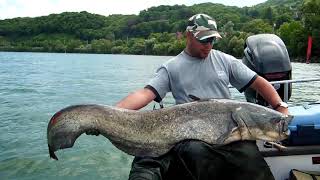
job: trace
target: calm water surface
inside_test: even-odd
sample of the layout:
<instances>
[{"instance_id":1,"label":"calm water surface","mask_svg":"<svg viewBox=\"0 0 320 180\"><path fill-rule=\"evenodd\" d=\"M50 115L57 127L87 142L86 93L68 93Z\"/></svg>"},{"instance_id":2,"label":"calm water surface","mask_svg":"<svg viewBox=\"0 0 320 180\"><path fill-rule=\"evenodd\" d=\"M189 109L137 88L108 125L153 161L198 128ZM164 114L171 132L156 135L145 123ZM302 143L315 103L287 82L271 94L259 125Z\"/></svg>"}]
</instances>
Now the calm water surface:
<instances>
[{"instance_id":1,"label":"calm water surface","mask_svg":"<svg viewBox=\"0 0 320 180\"><path fill-rule=\"evenodd\" d=\"M60 161L49 160L46 137L46 130L49 119L57 111L67 106L74 104L94 103L112 105L124 97L130 92L143 87L159 65L171 57L111 55L77 54L31 53L16 53L0 52L0 179L107 179L118 180L127 179L133 157L126 154L117 149L105 138L101 136L81 136L75 144L74 148L56 152ZM318 90L320 86L319 82L295 84L290 105L319 101L320 97ZM293 63L293 79L320 77L320 64L309 64ZM232 89L234 99L244 100L243 95ZM168 106L173 104L172 96L168 95L164 102ZM150 104L146 109L151 109L154 104Z\"/></svg>"}]
</instances>

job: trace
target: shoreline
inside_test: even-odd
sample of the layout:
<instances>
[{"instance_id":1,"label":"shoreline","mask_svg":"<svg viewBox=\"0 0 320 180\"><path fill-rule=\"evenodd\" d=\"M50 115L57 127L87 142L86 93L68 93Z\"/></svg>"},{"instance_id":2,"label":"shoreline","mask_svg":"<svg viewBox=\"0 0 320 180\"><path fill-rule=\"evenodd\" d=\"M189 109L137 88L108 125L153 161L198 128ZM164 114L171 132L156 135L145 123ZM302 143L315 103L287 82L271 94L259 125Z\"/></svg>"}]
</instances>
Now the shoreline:
<instances>
[{"instance_id":1,"label":"shoreline","mask_svg":"<svg viewBox=\"0 0 320 180\"><path fill-rule=\"evenodd\" d=\"M85 51L67 52L58 52L40 51L21 51L17 50L9 51L0 50L0 52L21 52L30 53L28 52L37 53L55 53L66 54L64 53L73 54L101 54L118 55L135 55L152 56L173 56L171 55L162 55L144 54L117 54L103 53L99 53L87 51L85 53ZM306 58L304 57L290 57L290 62L306 63ZM311 57L310 59L310 63L320 63L320 57ZM237 57L235 58L242 59L242 56L241 58Z\"/></svg>"}]
</instances>

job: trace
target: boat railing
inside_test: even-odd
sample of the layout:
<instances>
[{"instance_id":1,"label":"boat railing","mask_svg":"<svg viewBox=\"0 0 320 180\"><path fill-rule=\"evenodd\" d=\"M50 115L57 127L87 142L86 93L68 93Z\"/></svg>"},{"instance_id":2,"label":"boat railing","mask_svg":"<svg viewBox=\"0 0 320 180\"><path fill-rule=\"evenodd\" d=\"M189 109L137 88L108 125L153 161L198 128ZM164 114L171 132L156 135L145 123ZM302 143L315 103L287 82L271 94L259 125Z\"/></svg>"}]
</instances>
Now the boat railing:
<instances>
[{"instance_id":1,"label":"boat railing","mask_svg":"<svg viewBox=\"0 0 320 180\"><path fill-rule=\"evenodd\" d=\"M307 82L320 81L320 78L310 78L308 79L304 79L288 80L276 81L272 81L269 83L273 85L276 84L284 84L284 97L283 101L288 102L289 85L289 84L294 83L302 83ZM229 88L234 88L234 87L230 85Z\"/></svg>"},{"instance_id":2,"label":"boat railing","mask_svg":"<svg viewBox=\"0 0 320 180\"><path fill-rule=\"evenodd\" d=\"M286 102L288 102L288 96L289 88L289 84L294 83L300 83L309 82L316 81L320 81L320 78L308 78L310 79L305 79L289 80L275 81L269 82L274 85L275 84L284 84L284 99L282 99Z\"/></svg>"}]
</instances>

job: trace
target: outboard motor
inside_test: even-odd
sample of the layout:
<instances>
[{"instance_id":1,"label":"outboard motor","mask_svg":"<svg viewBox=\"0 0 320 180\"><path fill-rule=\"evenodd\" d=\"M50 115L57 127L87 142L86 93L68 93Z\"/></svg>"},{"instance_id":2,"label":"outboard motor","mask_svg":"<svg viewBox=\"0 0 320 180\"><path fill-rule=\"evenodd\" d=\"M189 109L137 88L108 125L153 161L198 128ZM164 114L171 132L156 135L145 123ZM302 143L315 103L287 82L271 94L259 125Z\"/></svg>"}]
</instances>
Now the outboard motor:
<instances>
[{"instance_id":1,"label":"outboard motor","mask_svg":"<svg viewBox=\"0 0 320 180\"><path fill-rule=\"evenodd\" d=\"M263 77L270 82L271 81L290 80L292 79L291 74L292 69L289 56L285 45L283 41L277 36L273 34L260 34L248 37L245 43L244 50L244 56L242 60L244 64L259 75ZM265 106L269 105L257 92L250 88L245 91L245 96L247 101ZM274 87L282 99L284 101L284 84L275 84ZM290 97L292 89L291 84L289 84L288 89L288 101Z\"/></svg>"}]
</instances>

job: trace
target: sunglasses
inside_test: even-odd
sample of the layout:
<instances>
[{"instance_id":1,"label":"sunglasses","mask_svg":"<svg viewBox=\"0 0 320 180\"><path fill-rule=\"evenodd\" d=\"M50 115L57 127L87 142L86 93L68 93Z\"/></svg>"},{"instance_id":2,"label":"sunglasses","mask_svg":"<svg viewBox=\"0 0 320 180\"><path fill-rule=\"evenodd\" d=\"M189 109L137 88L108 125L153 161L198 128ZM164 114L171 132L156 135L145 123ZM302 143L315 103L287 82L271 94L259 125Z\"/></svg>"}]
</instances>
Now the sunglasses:
<instances>
[{"instance_id":1,"label":"sunglasses","mask_svg":"<svg viewBox=\"0 0 320 180\"><path fill-rule=\"evenodd\" d=\"M210 37L212 38L208 38L201 40L199 40L197 39L199 43L204 44L211 43L209 44L214 44L215 43L217 38L215 37Z\"/></svg>"}]
</instances>

